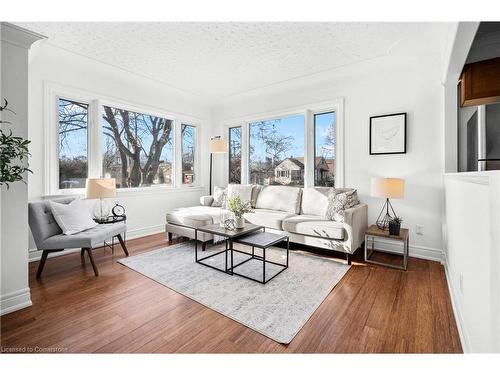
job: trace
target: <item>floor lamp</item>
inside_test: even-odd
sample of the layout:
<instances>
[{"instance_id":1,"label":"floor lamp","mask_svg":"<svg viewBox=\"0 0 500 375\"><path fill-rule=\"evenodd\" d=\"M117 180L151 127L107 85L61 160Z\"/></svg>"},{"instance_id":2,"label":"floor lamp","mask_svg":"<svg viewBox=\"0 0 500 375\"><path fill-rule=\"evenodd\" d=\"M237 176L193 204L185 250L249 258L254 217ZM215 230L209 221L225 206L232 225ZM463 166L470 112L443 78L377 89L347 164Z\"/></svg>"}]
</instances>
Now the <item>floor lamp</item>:
<instances>
[{"instance_id":1,"label":"floor lamp","mask_svg":"<svg viewBox=\"0 0 500 375\"><path fill-rule=\"evenodd\" d=\"M386 200L378 217L376 222L378 229L387 230L389 226L389 221L394 218L396 214L390 202L389 198L396 199L404 198L404 180L397 178L372 178L371 183L371 196L381 198L385 198Z\"/></svg>"},{"instance_id":2,"label":"floor lamp","mask_svg":"<svg viewBox=\"0 0 500 375\"><path fill-rule=\"evenodd\" d=\"M220 136L215 136L210 138L209 145L210 158L209 185L209 195L213 194L212 193L212 172L213 154L222 153L227 153L228 151L228 143Z\"/></svg>"}]
</instances>

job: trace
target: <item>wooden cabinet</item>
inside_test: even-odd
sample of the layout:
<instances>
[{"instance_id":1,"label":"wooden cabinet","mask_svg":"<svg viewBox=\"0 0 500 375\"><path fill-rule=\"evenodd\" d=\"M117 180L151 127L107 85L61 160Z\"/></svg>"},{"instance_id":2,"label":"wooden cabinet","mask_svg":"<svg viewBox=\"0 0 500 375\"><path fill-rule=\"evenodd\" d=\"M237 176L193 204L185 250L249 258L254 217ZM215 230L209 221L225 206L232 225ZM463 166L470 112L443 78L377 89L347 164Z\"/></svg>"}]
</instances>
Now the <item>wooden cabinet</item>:
<instances>
[{"instance_id":1,"label":"wooden cabinet","mask_svg":"<svg viewBox=\"0 0 500 375\"><path fill-rule=\"evenodd\" d=\"M500 57L482 61L465 65L461 77L461 106L467 106L488 104L496 102L500 102Z\"/></svg>"}]
</instances>

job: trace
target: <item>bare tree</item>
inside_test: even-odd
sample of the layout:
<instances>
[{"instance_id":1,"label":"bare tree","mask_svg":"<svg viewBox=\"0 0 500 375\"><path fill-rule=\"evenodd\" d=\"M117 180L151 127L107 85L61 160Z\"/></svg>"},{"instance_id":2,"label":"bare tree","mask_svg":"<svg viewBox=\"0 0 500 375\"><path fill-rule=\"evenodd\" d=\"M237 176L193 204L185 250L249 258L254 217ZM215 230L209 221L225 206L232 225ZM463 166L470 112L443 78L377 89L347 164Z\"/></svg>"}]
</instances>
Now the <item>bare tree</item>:
<instances>
[{"instance_id":1,"label":"bare tree","mask_svg":"<svg viewBox=\"0 0 500 375\"><path fill-rule=\"evenodd\" d=\"M105 122L103 129L104 134L113 139L121 161L121 186L127 186L136 187L142 184L152 184L158 172L159 167L161 163L161 157L164 146L171 140L172 121L163 118L146 115L110 107L104 105L104 118ZM145 146L149 142L149 147Z\"/></svg>"}]
</instances>

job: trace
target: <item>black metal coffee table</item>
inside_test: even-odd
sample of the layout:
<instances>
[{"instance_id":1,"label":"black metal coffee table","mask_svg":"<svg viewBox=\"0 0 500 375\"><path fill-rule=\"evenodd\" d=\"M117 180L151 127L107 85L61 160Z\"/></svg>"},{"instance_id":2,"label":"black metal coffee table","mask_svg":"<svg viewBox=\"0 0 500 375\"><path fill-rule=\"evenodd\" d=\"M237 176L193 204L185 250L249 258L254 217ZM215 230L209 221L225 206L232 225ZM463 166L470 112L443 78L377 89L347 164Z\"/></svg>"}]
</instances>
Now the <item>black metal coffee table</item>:
<instances>
[{"instance_id":1,"label":"black metal coffee table","mask_svg":"<svg viewBox=\"0 0 500 375\"><path fill-rule=\"evenodd\" d=\"M195 261L203 265L231 275L237 275L264 284L272 279L288 268L289 258L289 240L288 236L265 232L265 227L252 224L245 224L245 227L241 229L227 230L218 224L213 224L202 227L195 228ZM197 237L198 231L218 235L226 238L225 243L225 249L199 259L198 256L198 242ZM266 259L266 249L282 241L287 241L286 258L286 264L282 264ZM252 260L262 261L263 275L262 280L251 277L234 271L236 268ZM224 270L204 262L208 259L219 255L224 253L225 260ZM281 268L277 273L266 279L266 263L275 265ZM248 253L240 250L234 249L234 243L246 245L252 247L252 253ZM235 265L234 262L234 252L249 256L247 259ZM255 254L255 247L262 249L263 253L261 256Z\"/></svg>"}]
</instances>

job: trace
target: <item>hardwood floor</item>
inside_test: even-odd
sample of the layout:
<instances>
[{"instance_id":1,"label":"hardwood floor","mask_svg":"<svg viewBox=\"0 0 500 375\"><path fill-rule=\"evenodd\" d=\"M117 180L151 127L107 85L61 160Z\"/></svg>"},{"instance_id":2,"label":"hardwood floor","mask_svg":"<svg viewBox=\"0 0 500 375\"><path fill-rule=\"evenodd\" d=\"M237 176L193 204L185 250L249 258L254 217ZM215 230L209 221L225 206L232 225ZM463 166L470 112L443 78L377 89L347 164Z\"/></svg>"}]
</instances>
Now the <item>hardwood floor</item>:
<instances>
[{"instance_id":1,"label":"hardwood floor","mask_svg":"<svg viewBox=\"0 0 500 375\"><path fill-rule=\"evenodd\" d=\"M94 257L101 276L95 277L88 258L83 266L78 252L47 260L42 278L38 280L34 277L38 263L30 263L30 284L33 306L1 317L1 349L16 347L42 348L42 352L52 351L94 353L134 352L189 353L199 352L246 353L272 352L331 353L460 353L461 347L451 305L444 270L440 263L410 258L408 272L364 264L359 250L354 258L353 266L317 310L289 345L282 345L159 284L117 263L124 255L119 245L115 245L114 256L109 249L94 250ZM131 255L168 245L164 235L160 234L127 241Z\"/></svg>"}]
</instances>

